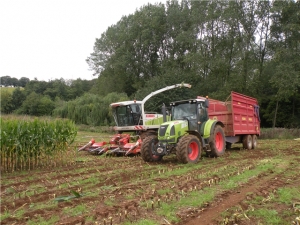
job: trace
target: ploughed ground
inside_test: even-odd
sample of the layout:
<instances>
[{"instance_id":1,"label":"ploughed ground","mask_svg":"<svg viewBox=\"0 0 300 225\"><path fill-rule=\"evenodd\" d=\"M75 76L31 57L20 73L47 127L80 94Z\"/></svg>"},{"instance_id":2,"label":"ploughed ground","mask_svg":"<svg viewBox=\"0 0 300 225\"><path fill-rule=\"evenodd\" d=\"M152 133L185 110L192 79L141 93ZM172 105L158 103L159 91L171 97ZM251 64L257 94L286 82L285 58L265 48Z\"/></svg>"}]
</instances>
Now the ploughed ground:
<instances>
[{"instance_id":1,"label":"ploughed ground","mask_svg":"<svg viewBox=\"0 0 300 225\"><path fill-rule=\"evenodd\" d=\"M86 152L80 152L75 159L63 166L8 173L1 171L1 224L129 224L166 224L183 225L230 224L268 224L266 216L254 214L262 209L267 209L279 218L278 224L292 224L300 214L300 201L299 197L300 177L300 141L290 140L259 140L258 148L253 150L240 149L240 145L235 145L220 158L208 158L203 154L198 164L179 164L175 155L167 156L160 163L146 163L139 157L111 157L90 155ZM294 194L286 203L279 200L283 189L294 190ZM67 196L74 197L67 200L57 201L60 196Z\"/></svg>"}]
</instances>

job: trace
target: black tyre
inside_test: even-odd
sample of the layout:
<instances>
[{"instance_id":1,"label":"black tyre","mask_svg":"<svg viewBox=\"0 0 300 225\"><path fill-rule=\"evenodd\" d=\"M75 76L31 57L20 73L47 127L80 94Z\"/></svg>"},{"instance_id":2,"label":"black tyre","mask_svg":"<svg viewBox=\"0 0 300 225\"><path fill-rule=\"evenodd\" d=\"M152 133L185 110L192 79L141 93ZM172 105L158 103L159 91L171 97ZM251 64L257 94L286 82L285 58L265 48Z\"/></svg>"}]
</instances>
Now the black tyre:
<instances>
[{"instance_id":1,"label":"black tyre","mask_svg":"<svg viewBox=\"0 0 300 225\"><path fill-rule=\"evenodd\" d=\"M228 142L226 142L226 149L231 149L232 143Z\"/></svg>"},{"instance_id":2,"label":"black tyre","mask_svg":"<svg viewBox=\"0 0 300 225\"><path fill-rule=\"evenodd\" d=\"M220 125L216 125L213 132L212 136L211 136L209 144L211 149L210 155L214 157L218 157L223 155L225 152L225 146L226 148L225 141L225 135L223 130L221 126Z\"/></svg>"},{"instance_id":3,"label":"black tyre","mask_svg":"<svg viewBox=\"0 0 300 225\"><path fill-rule=\"evenodd\" d=\"M157 136L153 135L145 137L142 143L141 148L141 155L144 161L147 162L153 162L160 161L162 158L162 156L153 155L152 153L152 149L155 148L158 143L158 141Z\"/></svg>"},{"instance_id":4,"label":"black tyre","mask_svg":"<svg viewBox=\"0 0 300 225\"><path fill-rule=\"evenodd\" d=\"M151 136L157 136L157 133L155 131L151 130L148 130L144 132L143 130L139 135L142 140L144 140L146 137Z\"/></svg>"},{"instance_id":5,"label":"black tyre","mask_svg":"<svg viewBox=\"0 0 300 225\"><path fill-rule=\"evenodd\" d=\"M252 136L250 135L244 135L243 138L243 148L250 150L252 149Z\"/></svg>"},{"instance_id":6,"label":"black tyre","mask_svg":"<svg viewBox=\"0 0 300 225\"><path fill-rule=\"evenodd\" d=\"M257 147L257 135L252 135L252 149L256 149Z\"/></svg>"},{"instance_id":7,"label":"black tyre","mask_svg":"<svg viewBox=\"0 0 300 225\"><path fill-rule=\"evenodd\" d=\"M177 145L176 150L177 159L182 163L196 163L198 162L201 155L202 146L201 145L199 140L196 136L192 135L186 135L182 137L181 137Z\"/></svg>"}]
</instances>

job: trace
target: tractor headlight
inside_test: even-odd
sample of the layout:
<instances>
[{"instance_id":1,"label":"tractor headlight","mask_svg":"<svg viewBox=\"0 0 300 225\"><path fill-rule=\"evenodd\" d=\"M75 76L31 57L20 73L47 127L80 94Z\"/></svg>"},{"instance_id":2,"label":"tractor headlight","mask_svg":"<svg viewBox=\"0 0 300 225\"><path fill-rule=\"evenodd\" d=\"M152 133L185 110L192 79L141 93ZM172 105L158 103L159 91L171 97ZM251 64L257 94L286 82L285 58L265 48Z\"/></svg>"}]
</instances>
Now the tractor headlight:
<instances>
[{"instance_id":1,"label":"tractor headlight","mask_svg":"<svg viewBox=\"0 0 300 225\"><path fill-rule=\"evenodd\" d=\"M160 147L158 147L156 151L158 151L156 152L160 154L163 153L164 149Z\"/></svg>"}]
</instances>

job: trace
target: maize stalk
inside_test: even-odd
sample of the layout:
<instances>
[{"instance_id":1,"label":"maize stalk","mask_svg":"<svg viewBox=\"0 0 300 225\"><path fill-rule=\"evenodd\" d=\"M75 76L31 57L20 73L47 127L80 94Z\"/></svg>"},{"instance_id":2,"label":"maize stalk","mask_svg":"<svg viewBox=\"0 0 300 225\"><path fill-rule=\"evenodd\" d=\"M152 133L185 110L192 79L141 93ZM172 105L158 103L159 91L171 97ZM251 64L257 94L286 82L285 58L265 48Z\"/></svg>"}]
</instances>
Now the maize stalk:
<instances>
[{"instance_id":1,"label":"maize stalk","mask_svg":"<svg viewBox=\"0 0 300 225\"><path fill-rule=\"evenodd\" d=\"M34 169L37 167L51 165L51 163L59 161L61 163L65 161L63 156L66 152L68 147L74 140L77 133L76 128L73 122L66 120L57 120L47 121L36 119L32 121L26 120L10 119L12 118L5 119L1 118L1 134L0 138L1 152L1 168L5 171L12 172L16 170Z\"/></svg>"}]
</instances>

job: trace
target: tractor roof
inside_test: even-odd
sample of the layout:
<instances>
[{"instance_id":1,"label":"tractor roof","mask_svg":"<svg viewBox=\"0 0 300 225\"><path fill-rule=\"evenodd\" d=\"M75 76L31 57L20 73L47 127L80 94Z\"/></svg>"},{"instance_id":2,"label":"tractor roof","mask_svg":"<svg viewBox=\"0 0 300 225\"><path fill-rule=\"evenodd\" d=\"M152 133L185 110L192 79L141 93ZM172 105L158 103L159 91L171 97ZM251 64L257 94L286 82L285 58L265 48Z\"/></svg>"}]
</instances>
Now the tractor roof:
<instances>
[{"instance_id":1,"label":"tractor roof","mask_svg":"<svg viewBox=\"0 0 300 225\"><path fill-rule=\"evenodd\" d=\"M205 98L198 98L196 99L191 99L176 101L170 103L170 105L176 105L186 103L194 103L201 102L205 102Z\"/></svg>"}]
</instances>

